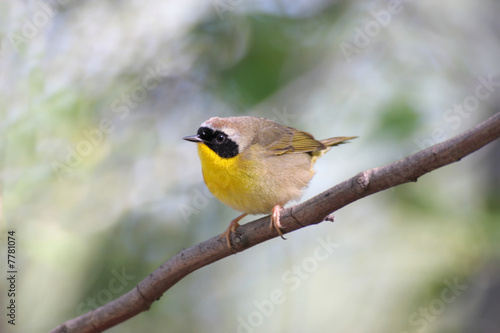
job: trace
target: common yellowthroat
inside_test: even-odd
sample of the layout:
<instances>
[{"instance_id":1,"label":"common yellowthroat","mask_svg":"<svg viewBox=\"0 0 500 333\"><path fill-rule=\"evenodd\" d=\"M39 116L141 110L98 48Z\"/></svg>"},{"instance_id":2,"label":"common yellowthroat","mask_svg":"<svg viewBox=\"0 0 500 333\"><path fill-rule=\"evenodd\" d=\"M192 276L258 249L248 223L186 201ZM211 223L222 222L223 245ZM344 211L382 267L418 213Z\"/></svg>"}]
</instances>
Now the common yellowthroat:
<instances>
[{"instance_id":1,"label":"common yellowthroat","mask_svg":"<svg viewBox=\"0 0 500 333\"><path fill-rule=\"evenodd\" d=\"M200 158L204 180L209 190L223 203L243 213L232 221L220 238L225 237L230 248L230 236L239 225L239 221L248 214L272 214L270 227L275 229L282 238L280 215L283 205L292 200L300 198L302 191L308 184L314 174L313 163L333 146L357 137L334 137L318 141L309 133L278 124L268 119L248 116L223 118L213 117L201 124L196 135L184 137L184 140L198 143L198 153Z\"/></svg>"}]
</instances>

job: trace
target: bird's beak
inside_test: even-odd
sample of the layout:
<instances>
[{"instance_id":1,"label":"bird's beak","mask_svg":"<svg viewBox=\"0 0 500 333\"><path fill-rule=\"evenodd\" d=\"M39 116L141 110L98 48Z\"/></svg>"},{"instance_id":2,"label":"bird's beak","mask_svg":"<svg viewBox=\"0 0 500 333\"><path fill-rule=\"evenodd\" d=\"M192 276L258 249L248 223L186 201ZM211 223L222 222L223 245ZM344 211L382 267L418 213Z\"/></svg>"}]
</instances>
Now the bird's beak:
<instances>
[{"instance_id":1,"label":"bird's beak","mask_svg":"<svg viewBox=\"0 0 500 333\"><path fill-rule=\"evenodd\" d=\"M183 138L184 140L197 143L202 142L204 141L197 135L193 135L191 136L187 136Z\"/></svg>"}]
</instances>

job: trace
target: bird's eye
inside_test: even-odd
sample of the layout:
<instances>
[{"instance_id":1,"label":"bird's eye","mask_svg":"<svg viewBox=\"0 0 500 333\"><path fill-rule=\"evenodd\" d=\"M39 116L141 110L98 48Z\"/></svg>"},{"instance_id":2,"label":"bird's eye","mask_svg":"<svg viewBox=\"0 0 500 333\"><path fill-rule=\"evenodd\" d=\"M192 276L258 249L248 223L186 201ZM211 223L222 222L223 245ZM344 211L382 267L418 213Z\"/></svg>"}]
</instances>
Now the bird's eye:
<instances>
[{"instance_id":1,"label":"bird's eye","mask_svg":"<svg viewBox=\"0 0 500 333\"><path fill-rule=\"evenodd\" d=\"M221 144L225 143L226 139L226 136L223 134L219 134L215 137L215 141L217 144Z\"/></svg>"}]
</instances>

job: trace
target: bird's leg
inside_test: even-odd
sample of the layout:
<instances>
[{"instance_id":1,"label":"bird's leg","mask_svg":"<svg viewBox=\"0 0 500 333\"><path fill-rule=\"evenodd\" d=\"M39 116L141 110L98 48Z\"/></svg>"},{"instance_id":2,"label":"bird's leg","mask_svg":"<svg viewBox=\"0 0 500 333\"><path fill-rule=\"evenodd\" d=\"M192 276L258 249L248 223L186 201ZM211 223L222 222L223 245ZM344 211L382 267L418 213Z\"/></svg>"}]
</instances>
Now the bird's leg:
<instances>
[{"instance_id":1,"label":"bird's leg","mask_svg":"<svg viewBox=\"0 0 500 333\"><path fill-rule=\"evenodd\" d=\"M281 212L285 209L280 205L275 205L272 210L272 212L270 226L271 229L275 228L278 233L282 239L286 240L286 239L280 229L282 226L280 222L280 216Z\"/></svg>"},{"instance_id":2,"label":"bird's leg","mask_svg":"<svg viewBox=\"0 0 500 333\"><path fill-rule=\"evenodd\" d=\"M247 213L243 213L243 214L237 217L230 222L229 226L224 233L222 233L219 239L221 239L224 237L226 238L228 247L231 249L232 249L230 241L230 237L231 233L235 232L236 228L240 226L238 222L247 215Z\"/></svg>"}]
</instances>

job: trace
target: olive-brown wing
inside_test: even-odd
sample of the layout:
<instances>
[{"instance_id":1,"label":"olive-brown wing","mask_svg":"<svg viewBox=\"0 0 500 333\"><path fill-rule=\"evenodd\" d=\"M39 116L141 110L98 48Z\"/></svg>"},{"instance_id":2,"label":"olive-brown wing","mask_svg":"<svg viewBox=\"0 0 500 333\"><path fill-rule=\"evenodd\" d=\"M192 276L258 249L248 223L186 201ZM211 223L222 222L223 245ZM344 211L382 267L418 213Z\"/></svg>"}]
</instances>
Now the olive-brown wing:
<instances>
[{"instance_id":1,"label":"olive-brown wing","mask_svg":"<svg viewBox=\"0 0 500 333\"><path fill-rule=\"evenodd\" d=\"M326 149L326 146L322 143L314 138L311 134L289 127L283 126L276 124L276 126L263 127L257 131L252 144L258 144L264 147L269 154L275 155L279 155L287 153L302 152L311 152Z\"/></svg>"}]
</instances>

